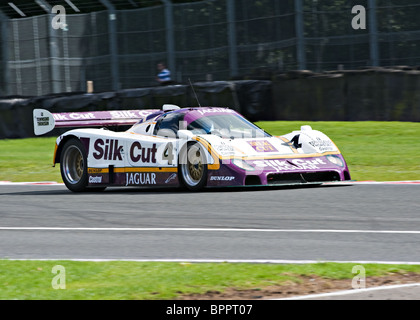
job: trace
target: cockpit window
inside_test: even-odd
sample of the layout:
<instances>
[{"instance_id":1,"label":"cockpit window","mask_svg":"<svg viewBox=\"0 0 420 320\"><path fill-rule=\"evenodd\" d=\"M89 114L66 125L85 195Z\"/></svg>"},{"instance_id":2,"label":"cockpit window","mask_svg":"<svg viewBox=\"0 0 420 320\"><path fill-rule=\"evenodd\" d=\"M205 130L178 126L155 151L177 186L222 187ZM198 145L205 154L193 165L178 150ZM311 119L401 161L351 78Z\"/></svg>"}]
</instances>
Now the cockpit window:
<instances>
[{"instance_id":1,"label":"cockpit window","mask_svg":"<svg viewBox=\"0 0 420 320\"><path fill-rule=\"evenodd\" d=\"M196 134L214 134L226 138L234 139L235 138L247 138L266 137L270 135L255 125L240 116L232 114L225 114L223 115L212 115L199 118L187 125L189 126L186 128Z\"/></svg>"},{"instance_id":2,"label":"cockpit window","mask_svg":"<svg viewBox=\"0 0 420 320\"><path fill-rule=\"evenodd\" d=\"M156 125L154 129L154 135L169 137L177 137L177 133L180 128L180 122L182 127L182 125L185 113L181 112L171 112L166 114L165 114L158 119Z\"/></svg>"}]
</instances>

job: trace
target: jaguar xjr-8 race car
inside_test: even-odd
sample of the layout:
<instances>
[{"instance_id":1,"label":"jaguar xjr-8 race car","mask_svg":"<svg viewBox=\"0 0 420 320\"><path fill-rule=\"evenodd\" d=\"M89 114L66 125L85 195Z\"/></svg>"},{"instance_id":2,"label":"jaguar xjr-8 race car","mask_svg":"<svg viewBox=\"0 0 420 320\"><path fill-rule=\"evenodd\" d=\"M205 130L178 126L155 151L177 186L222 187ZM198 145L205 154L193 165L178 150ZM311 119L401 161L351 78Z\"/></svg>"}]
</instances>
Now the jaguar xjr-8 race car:
<instances>
[{"instance_id":1,"label":"jaguar xjr-8 race car","mask_svg":"<svg viewBox=\"0 0 420 320\"><path fill-rule=\"evenodd\" d=\"M180 108L173 105L164 105L162 110L136 110L59 113L53 114L46 110L34 109L34 129L36 135L44 134L55 128L66 127L77 127L57 137L53 161L54 165L59 162L63 181L70 191L101 190L111 186L161 186L176 187L183 186L193 191L200 190L205 187L290 185L350 180L350 174L344 158L332 140L320 131L314 130L309 126L302 126L299 130L280 136L273 136L258 127L233 110L228 108L208 107ZM107 127L121 125L132 126L125 132L110 131Z\"/></svg>"}]
</instances>

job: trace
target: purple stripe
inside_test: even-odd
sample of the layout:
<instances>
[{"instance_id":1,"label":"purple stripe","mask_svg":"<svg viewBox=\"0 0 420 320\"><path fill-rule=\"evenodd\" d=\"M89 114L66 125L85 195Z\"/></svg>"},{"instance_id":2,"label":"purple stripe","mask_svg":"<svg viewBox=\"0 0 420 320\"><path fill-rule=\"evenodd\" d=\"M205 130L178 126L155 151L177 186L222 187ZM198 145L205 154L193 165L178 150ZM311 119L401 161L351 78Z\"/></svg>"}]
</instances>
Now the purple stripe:
<instances>
[{"instance_id":1,"label":"purple stripe","mask_svg":"<svg viewBox=\"0 0 420 320\"><path fill-rule=\"evenodd\" d=\"M110 111L83 112L61 113L57 113L53 114L55 122L55 127L89 126L116 125L131 125L137 123L141 119L143 119L150 115L160 110L154 109L148 109L146 110L132 110Z\"/></svg>"}]
</instances>

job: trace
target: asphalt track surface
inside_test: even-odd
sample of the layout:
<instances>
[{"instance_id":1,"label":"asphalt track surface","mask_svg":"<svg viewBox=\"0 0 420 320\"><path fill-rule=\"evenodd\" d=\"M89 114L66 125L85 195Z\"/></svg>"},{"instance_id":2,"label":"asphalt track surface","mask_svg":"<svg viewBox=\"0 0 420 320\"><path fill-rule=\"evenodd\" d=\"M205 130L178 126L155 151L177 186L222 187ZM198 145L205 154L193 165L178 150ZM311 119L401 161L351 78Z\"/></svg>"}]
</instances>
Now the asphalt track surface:
<instances>
[{"instance_id":1,"label":"asphalt track surface","mask_svg":"<svg viewBox=\"0 0 420 320\"><path fill-rule=\"evenodd\" d=\"M17 259L100 259L211 261L303 262L312 261L399 262L420 264L420 184L414 185L355 185L265 189L220 189L194 193L178 190L121 188L108 189L104 192L77 194L70 192L63 186L0 185L0 258Z\"/></svg>"},{"instance_id":2,"label":"asphalt track surface","mask_svg":"<svg viewBox=\"0 0 420 320\"><path fill-rule=\"evenodd\" d=\"M198 193L191 193L180 190L116 188L99 193L73 194L62 185L0 185L0 259L53 259L110 260L115 259L149 261L238 261L284 263L291 262L300 263L320 261L346 261L358 263L372 262L420 264L420 184L378 184L308 187L310 188L240 189L209 190ZM353 300L420 299L420 283L412 285L382 288L370 288L363 290L297 297L296 299L332 300L337 299Z\"/></svg>"}]
</instances>

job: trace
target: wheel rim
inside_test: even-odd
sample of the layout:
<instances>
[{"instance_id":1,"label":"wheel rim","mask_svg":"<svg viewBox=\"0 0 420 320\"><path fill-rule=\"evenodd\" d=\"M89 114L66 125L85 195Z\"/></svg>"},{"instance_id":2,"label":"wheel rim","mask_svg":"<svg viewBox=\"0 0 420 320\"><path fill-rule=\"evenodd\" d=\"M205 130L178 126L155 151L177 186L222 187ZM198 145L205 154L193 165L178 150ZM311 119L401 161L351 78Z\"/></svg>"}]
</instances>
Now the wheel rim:
<instances>
[{"instance_id":1,"label":"wheel rim","mask_svg":"<svg viewBox=\"0 0 420 320\"><path fill-rule=\"evenodd\" d=\"M188 151L186 164L182 164L182 171L184 179L187 184L191 186L195 186L199 184L204 174L204 166L203 155L199 147L193 146Z\"/></svg>"},{"instance_id":2,"label":"wheel rim","mask_svg":"<svg viewBox=\"0 0 420 320\"><path fill-rule=\"evenodd\" d=\"M84 169L84 161L82 153L80 149L76 146L71 146L65 150L63 168L65 177L68 182L72 184L77 184L81 179L83 175Z\"/></svg>"}]
</instances>

